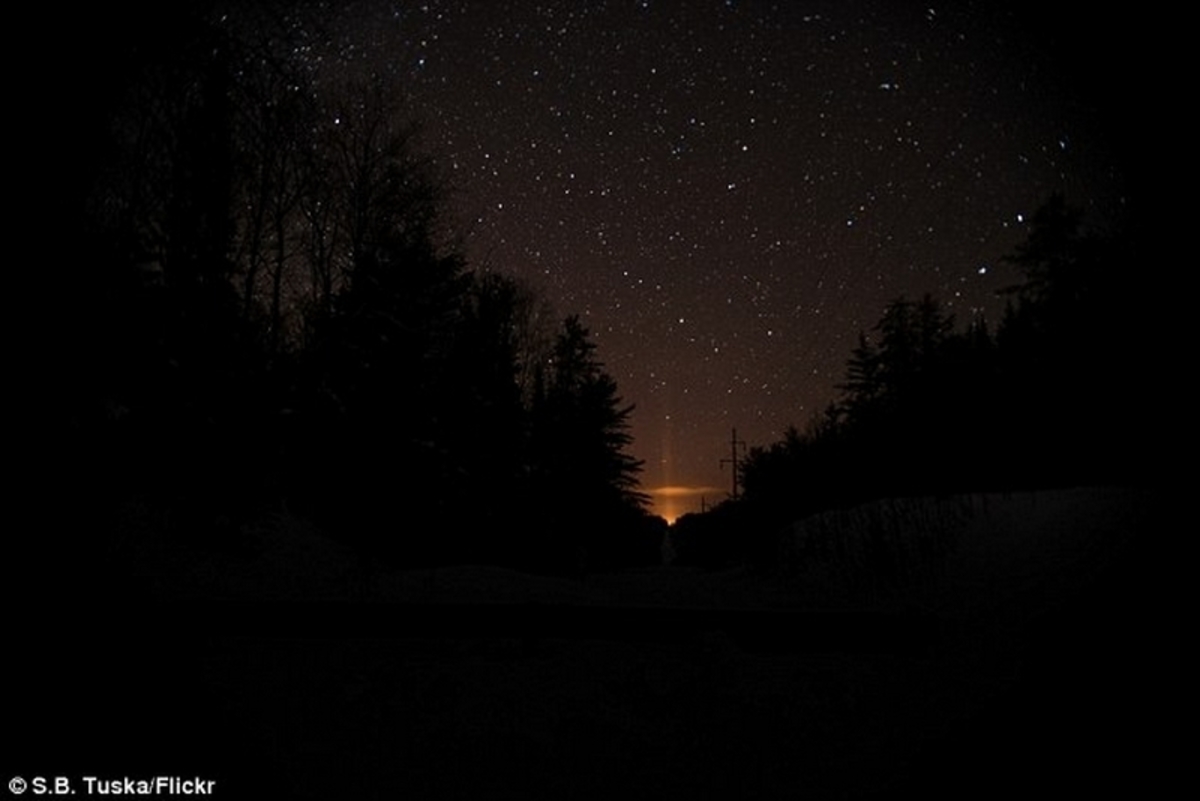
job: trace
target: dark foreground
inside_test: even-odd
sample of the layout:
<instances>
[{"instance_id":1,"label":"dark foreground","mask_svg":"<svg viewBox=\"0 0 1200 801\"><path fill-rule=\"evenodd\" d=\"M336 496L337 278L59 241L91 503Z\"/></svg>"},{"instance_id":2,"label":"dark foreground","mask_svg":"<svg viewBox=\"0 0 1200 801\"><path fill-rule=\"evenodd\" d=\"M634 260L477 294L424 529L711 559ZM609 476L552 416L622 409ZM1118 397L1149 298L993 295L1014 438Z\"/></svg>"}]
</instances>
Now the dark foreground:
<instances>
[{"instance_id":1,"label":"dark foreground","mask_svg":"<svg viewBox=\"0 0 1200 801\"><path fill-rule=\"evenodd\" d=\"M906 797L963 798L1152 793L1161 774L1163 710L1171 701L1159 667L1164 642L1135 548L1081 589L1020 615L983 604L967 615L928 605L917 610L690 607L663 604L495 603L82 603L19 618L7 651L13 747L4 756L5 777L68 777L81 795L84 775L106 778L169 776L214 780L217 798L877 798ZM629 581L655 582L651 571Z\"/></svg>"}]
</instances>

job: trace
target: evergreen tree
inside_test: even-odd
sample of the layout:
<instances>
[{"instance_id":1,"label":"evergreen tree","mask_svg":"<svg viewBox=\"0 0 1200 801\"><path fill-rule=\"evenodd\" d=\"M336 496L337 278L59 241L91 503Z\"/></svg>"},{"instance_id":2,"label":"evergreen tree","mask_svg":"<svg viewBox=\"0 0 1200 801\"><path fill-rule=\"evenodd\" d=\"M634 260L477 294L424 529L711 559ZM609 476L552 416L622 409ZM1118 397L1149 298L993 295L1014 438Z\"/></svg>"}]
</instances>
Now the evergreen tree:
<instances>
[{"instance_id":1,"label":"evergreen tree","mask_svg":"<svg viewBox=\"0 0 1200 801\"><path fill-rule=\"evenodd\" d=\"M454 509L462 456L453 451L458 427L468 414L462 396L467 369L457 342L469 304L470 277L460 256L436 242L437 197L430 179L408 158L406 134L398 130L369 147L359 142L360 131L349 126L347 148L370 150L370 170L361 164L344 212L352 222L351 257L329 310L314 304L301 369L306 388L299 402L312 434L314 462L297 483L319 482L302 496L324 508L323 515L380 554L401 561L438 559L442 543L402 542L401 522L419 503L435 516Z\"/></svg>"},{"instance_id":2,"label":"evergreen tree","mask_svg":"<svg viewBox=\"0 0 1200 801\"><path fill-rule=\"evenodd\" d=\"M80 265L67 304L76 313L70 362L79 368L67 417L78 427L81 474L108 474L114 482L93 492L100 498L144 496L174 520L197 519L208 530L237 496L312 517L325 528L397 563L479 561L530 564L620 563L619 533L646 519L636 479L641 464L627 454L629 414L578 318L569 318L557 336L547 328L545 306L531 290L499 275L473 275L444 232L438 179L413 150L415 128L400 123L400 109L382 79L333 87L293 58L312 33L296 11L276 14L169 15L169 37L149 37L114 73L102 114L87 127L97 135L87 176L79 178L82 231L73 254ZM537 543L512 543L502 531L556 531L558 554L534 557ZM456 526L413 526L415 518L454 518ZM536 498L541 522L530 523Z\"/></svg>"},{"instance_id":3,"label":"evergreen tree","mask_svg":"<svg viewBox=\"0 0 1200 801\"><path fill-rule=\"evenodd\" d=\"M1144 388L1162 380L1154 361L1162 352L1161 321L1153 279L1142 275L1131 281L1131 269L1152 270L1158 265L1141 263L1135 241L1085 227L1083 214L1057 194L1033 215L1029 237L1008 260L1021 270L1023 281L1008 291L1013 297L997 336L999 368L1012 425L1012 446L1037 457L1029 459L1032 480L1040 484L1109 481L1120 475L1124 480L1143 481L1154 461L1148 445L1162 434L1153 432L1170 416L1136 413L1147 405ZM1114 425L1114 420L1143 419L1140 425Z\"/></svg>"},{"instance_id":4,"label":"evergreen tree","mask_svg":"<svg viewBox=\"0 0 1200 801\"><path fill-rule=\"evenodd\" d=\"M109 495L119 503L134 495L172 517L172 530L241 516L262 486L246 455L263 429L263 369L252 328L244 322L233 286L235 225L232 202L237 182L236 109L232 89L237 77L227 31L203 16L181 11L156 20L160 27L141 32L123 67L112 75L111 106L104 109L103 132L89 145L96 160L91 169L81 241L88 243L77 288L89 294L73 347L90 355L84 360L92 377L85 396L92 408L86 415L99 438L117 442L110 450L119 463L104 472L123 480Z\"/></svg>"},{"instance_id":5,"label":"evergreen tree","mask_svg":"<svg viewBox=\"0 0 1200 801\"><path fill-rule=\"evenodd\" d=\"M586 567L607 566L617 559L615 543L621 527L642 516L647 500L637 489L642 463L624 452L632 440L628 430L632 406L622 405L615 382L595 356L595 345L576 316L567 317L554 345L549 365L544 366L535 391L532 410L531 453L534 485L544 512L545 529L569 540L548 542L548 550Z\"/></svg>"}]
</instances>

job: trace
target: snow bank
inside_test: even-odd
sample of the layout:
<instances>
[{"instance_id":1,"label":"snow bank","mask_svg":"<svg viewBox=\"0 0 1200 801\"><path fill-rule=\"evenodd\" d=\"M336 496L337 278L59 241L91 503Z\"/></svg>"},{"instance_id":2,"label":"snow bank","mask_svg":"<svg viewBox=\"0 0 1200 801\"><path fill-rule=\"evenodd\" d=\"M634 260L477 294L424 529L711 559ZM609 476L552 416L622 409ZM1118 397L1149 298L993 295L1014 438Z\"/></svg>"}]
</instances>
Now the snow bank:
<instances>
[{"instance_id":1,"label":"snow bank","mask_svg":"<svg viewBox=\"0 0 1200 801\"><path fill-rule=\"evenodd\" d=\"M1144 537L1151 535L1158 502L1152 493L1135 489L1083 488L1059 491L888 499L849 509L829 512L796 522L781 536L779 567L806 604L845 605L911 604L947 612L1053 605L1095 583Z\"/></svg>"},{"instance_id":2,"label":"snow bank","mask_svg":"<svg viewBox=\"0 0 1200 801\"><path fill-rule=\"evenodd\" d=\"M650 568L572 579L530 575L498 567L474 565L401 571L370 563L301 521L282 515L238 533L235 543L216 546L175 540L149 519L129 527L118 554L132 576L148 584L154 597L246 601L379 601L409 603L520 602L737 608L843 607L917 607L933 611L984 610L1018 604L1034 607L1055 602L1094 582L1139 540L1154 531L1151 518L1159 504L1154 494L1137 490L1087 488L1049 492L888 499L798 520L780 535L777 568L771 576L741 568L717 572L686 568Z\"/></svg>"}]
</instances>

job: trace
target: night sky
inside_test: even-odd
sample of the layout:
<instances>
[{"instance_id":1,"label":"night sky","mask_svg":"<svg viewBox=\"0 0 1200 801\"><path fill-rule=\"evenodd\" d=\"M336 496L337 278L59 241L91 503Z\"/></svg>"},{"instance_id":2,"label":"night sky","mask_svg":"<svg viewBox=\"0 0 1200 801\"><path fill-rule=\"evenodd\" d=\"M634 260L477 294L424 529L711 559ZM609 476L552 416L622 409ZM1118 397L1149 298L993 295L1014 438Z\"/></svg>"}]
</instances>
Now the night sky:
<instances>
[{"instance_id":1,"label":"night sky","mask_svg":"<svg viewBox=\"0 0 1200 801\"><path fill-rule=\"evenodd\" d=\"M1004 3L644 1L430 2L341 4L308 55L321 67L366 69L395 82L423 130L420 148L435 160L450 189L449 210L473 270L496 270L529 281L553 302L560 316L579 312L633 412L634 455L645 460L643 487L668 519L724 498L730 489L730 429L751 446L770 443L832 402L859 331L871 329L890 300L933 293L962 323L978 313L997 324L1004 304L995 292L1020 278L1001 258L1025 238L1031 213L1056 190L1101 222L1113 222L1129 199L1105 98L1121 97L1101 39L1119 22L1048 17Z\"/></svg>"}]
</instances>

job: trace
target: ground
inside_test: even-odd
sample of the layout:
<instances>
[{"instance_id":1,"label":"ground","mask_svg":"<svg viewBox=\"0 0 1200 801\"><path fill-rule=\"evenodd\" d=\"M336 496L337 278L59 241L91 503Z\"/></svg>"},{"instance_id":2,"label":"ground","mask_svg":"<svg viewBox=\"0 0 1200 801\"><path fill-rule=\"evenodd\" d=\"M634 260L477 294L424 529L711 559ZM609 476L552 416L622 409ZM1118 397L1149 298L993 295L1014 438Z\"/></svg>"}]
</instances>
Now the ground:
<instances>
[{"instance_id":1,"label":"ground","mask_svg":"<svg viewBox=\"0 0 1200 801\"><path fill-rule=\"evenodd\" d=\"M202 604L163 603L160 608L97 607L47 622L17 666L13 687L21 694L24 732L14 775L182 775L216 779L220 797L605 798L662 796L684 798L1006 797L1031 791L1146 790L1155 780L1153 734L1163 693L1152 660L1155 644L1138 541L1154 532L1157 500L1137 491L1089 489L1027 495L927 500L858 511L836 522L844 541L870 541L869 528L896 531L948 519L942 551L912 550L938 564L900 571L905 580L865 584L832 567L788 562L770 575L744 568L714 573L673 568L557 580L480 566L391 573L364 566L319 537L280 525L232 565L217 557L141 563L182 596L207 597ZM829 619L863 621L861 635L829 641L811 635ZM925 625L918 645L880 631L878 621ZM295 594L263 615L260 595L275 598ZM788 536L815 538L812 520Z\"/></svg>"}]
</instances>

